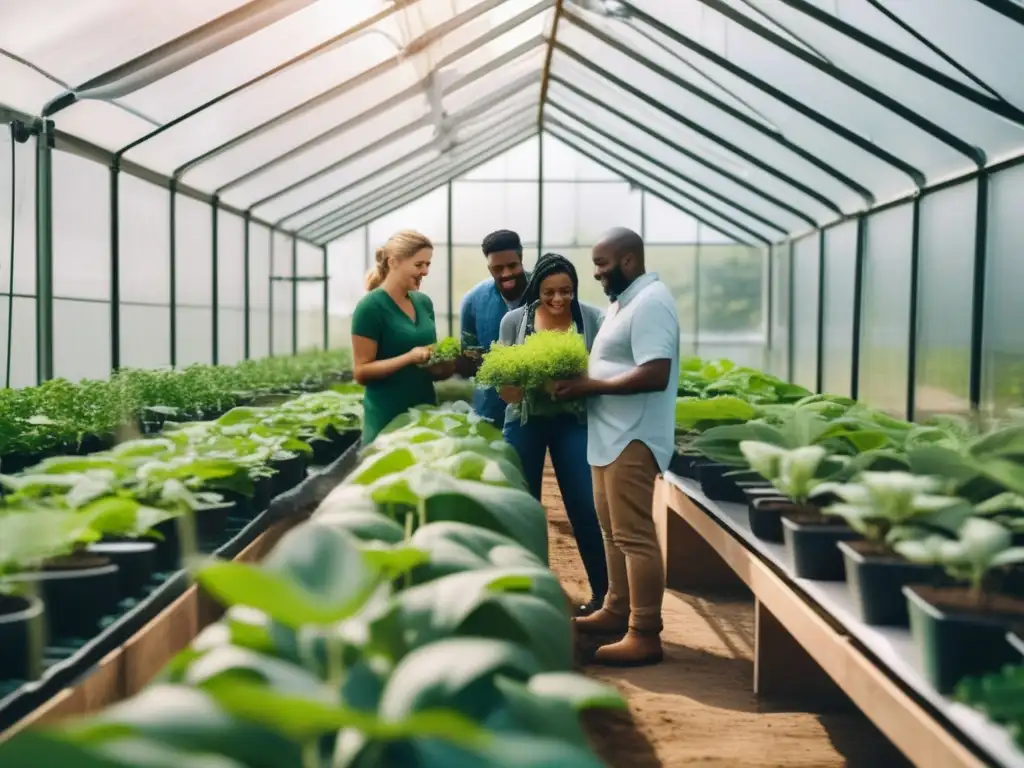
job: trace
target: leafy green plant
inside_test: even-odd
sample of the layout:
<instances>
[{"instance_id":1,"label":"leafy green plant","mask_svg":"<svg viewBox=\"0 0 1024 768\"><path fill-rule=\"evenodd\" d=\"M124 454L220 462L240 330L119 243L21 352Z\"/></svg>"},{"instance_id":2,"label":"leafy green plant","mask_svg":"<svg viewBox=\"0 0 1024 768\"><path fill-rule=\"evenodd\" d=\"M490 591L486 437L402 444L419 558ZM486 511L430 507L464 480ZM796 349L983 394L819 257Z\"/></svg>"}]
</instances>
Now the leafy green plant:
<instances>
[{"instance_id":1,"label":"leafy green plant","mask_svg":"<svg viewBox=\"0 0 1024 768\"><path fill-rule=\"evenodd\" d=\"M751 469L769 481L775 488L798 504L803 504L807 502L812 492L824 480L819 476L828 457L825 449L819 446L805 446L789 450L767 443L752 441L741 441L739 446Z\"/></svg>"},{"instance_id":2,"label":"leafy green plant","mask_svg":"<svg viewBox=\"0 0 1024 768\"><path fill-rule=\"evenodd\" d=\"M959 683L955 692L955 700L978 709L993 721L1008 725L1015 741L1019 747L1024 748L1024 665L1015 665L1006 667L998 672L981 676L966 678Z\"/></svg>"},{"instance_id":3,"label":"leafy green plant","mask_svg":"<svg viewBox=\"0 0 1024 768\"><path fill-rule=\"evenodd\" d=\"M460 340L452 337L446 337L437 342L431 349L431 356L425 365L435 365L440 363L456 361L462 353Z\"/></svg>"}]
</instances>

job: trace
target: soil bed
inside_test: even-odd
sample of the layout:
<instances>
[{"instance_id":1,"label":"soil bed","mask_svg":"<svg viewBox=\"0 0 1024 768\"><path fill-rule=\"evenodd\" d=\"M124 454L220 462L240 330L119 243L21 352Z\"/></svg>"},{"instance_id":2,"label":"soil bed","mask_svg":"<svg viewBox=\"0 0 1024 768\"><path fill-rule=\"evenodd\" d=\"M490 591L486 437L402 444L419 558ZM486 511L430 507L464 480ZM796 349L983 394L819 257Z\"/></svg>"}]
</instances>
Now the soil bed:
<instances>
[{"instance_id":1,"label":"soil bed","mask_svg":"<svg viewBox=\"0 0 1024 768\"><path fill-rule=\"evenodd\" d=\"M985 616L995 619L1005 619L1018 624L1024 615L1024 599L1011 595L996 593L985 593L980 597L967 587L935 587L919 585L914 587L915 592L933 606L954 614Z\"/></svg>"},{"instance_id":2,"label":"soil bed","mask_svg":"<svg viewBox=\"0 0 1024 768\"><path fill-rule=\"evenodd\" d=\"M813 714L797 711L788 704L755 697L752 691L754 619L752 599L745 593L688 594L668 593L664 610L666 662L652 667L620 671L594 667L585 670L598 679L615 684L629 700L629 712L590 712L583 721L599 755L610 768L672 768L688 765L722 768L828 768L843 766L902 768L910 765L861 713ZM550 560L566 591L577 603L589 598L589 589L550 465L545 476L543 500L549 511Z\"/></svg>"}]
</instances>

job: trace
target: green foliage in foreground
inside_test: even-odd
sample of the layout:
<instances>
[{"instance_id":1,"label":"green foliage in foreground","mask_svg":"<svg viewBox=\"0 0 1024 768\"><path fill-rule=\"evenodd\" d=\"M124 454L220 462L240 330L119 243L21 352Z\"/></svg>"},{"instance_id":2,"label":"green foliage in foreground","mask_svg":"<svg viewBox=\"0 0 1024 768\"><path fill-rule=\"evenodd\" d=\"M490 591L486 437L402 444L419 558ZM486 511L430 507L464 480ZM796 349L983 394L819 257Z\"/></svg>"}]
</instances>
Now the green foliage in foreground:
<instances>
[{"instance_id":1,"label":"green foliage in foreground","mask_svg":"<svg viewBox=\"0 0 1024 768\"><path fill-rule=\"evenodd\" d=\"M344 350L312 351L289 357L270 357L229 365L192 365L179 370L120 370L108 380L86 380L76 383L63 379L54 379L36 387L0 390L0 457L18 453L32 454L53 449L73 450L87 436L108 436L124 424L133 424L142 419L161 421L166 417L177 420L209 418L261 395L273 393L292 393L322 389L351 366L350 351Z\"/></svg>"},{"instance_id":2,"label":"green foliage in foreground","mask_svg":"<svg viewBox=\"0 0 1024 768\"><path fill-rule=\"evenodd\" d=\"M160 436L127 440L110 450L86 456L62 456L49 458L21 473L0 476L5 495L0 503L0 576L39 568L46 560L69 553L104 536L148 536L155 525L172 518L185 518L225 504L224 492L242 496L252 495L256 481L276 474L273 463L311 452L313 442L328 439L330 433L360 430L362 417L361 395L329 391L302 395L274 407L235 407L215 421L168 425Z\"/></svg>"},{"instance_id":3,"label":"green foliage in foreground","mask_svg":"<svg viewBox=\"0 0 1024 768\"><path fill-rule=\"evenodd\" d=\"M547 565L546 511L523 488L515 457L492 426L473 417L465 407L410 411L368 448L362 463L307 522L290 532L261 566L211 560L196 567L195 576L204 589L229 609L224 619L208 628L143 692L96 715L49 731L26 731L0 747L0 764L7 768L49 765L104 766L211 766L241 768L385 768L601 768L578 722L582 710L626 706L615 690L572 672L572 628L563 591Z\"/></svg>"}]
</instances>

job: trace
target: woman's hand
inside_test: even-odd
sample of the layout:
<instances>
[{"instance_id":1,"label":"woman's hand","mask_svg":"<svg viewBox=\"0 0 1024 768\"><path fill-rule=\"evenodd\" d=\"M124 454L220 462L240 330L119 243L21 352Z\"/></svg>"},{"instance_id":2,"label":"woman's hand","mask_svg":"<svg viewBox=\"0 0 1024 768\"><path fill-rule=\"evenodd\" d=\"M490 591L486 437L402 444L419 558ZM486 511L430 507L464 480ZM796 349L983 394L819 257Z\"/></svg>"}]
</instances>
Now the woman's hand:
<instances>
[{"instance_id":1,"label":"woman's hand","mask_svg":"<svg viewBox=\"0 0 1024 768\"><path fill-rule=\"evenodd\" d=\"M417 365L425 364L430 358L432 353L430 347L423 346L419 347L415 347L405 354L405 358L408 364Z\"/></svg>"},{"instance_id":2,"label":"woman's hand","mask_svg":"<svg viewBox=\"0 0 1024 768\"><path fill-rule=\"evenodd\" d=\"M509 386L500 387L499 395L504 402L513 405L520 403L523 399L524 395L524 391L521 387Z\"/></svg>"}]
</instances>

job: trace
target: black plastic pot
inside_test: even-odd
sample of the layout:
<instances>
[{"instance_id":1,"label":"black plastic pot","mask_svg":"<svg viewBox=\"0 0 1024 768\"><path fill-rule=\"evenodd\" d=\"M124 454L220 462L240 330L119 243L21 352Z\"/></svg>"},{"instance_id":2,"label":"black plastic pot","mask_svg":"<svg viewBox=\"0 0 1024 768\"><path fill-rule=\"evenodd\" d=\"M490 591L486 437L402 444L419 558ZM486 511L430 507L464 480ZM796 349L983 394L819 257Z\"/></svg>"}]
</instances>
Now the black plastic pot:
<instances>
[{"instance_id":1,"label":"black plastic pot","mask_svg":"<svg viewBox=\"0 0 1024 768\"><path fill-rule=\"evenodd\" d=\"M178 524L176 519L172 518L155 525L153 530L161 536L156 542L155 561L155 567L158 572L164 572L173 571L179 569L180 552Z\"/></svg>"},{"instance_id":2,"label":"black plastic pot","mask_svg":"<svg viewBox=\"0 0 1024 768\"><path fill-rule=\"evenodd\" d=\"M272 466L277 472L271 479L271 496L276 496L289 490L298 485L305 479L307 462L305 456L299 455L291 458L273 462Z\"/></svg>"},{"instance_id":3,"label":"black plastic pot","mask_svg":"<svg viewBox=\"0 0 1024 768\"><path fill-rule=\"evenodd\" d=\"M794 509L794 505L791 500L780 495L762 495L750 499L748 505L748 521L752 532L755 537L761 540L774 543L784 543L782 520L782 512Z\"/></svg>"},{"instance_id":4,"label":"black plastic pot","mask_svg":"<svg viewBox=\"0 0 1024 768\"><path fill-rule=\"evenodd\" d=\"M846 580L860 619L866 624L874 626L908 626L907 600L903 593L903 586L936 583L942 581L943 571L937 566L913 563L893 554L885 556L865 554L849 542L842 541L837 545L843 556Z\"/></svg>"},{"instance_id":5,"label":"black plastic pot","mask_svg":"<svg viewBox=\"0 0 1024 768\"><path fill-rule=\"evenodd\" d=\"M0 594L0 673L0 680L33 680L41 674L41 669L32 669L31 656L31 641L30 622L44 615L44 606L42 601L34 597L11 596Z\"/></svg>"},{"instance_id":6,"label":"black plastic pot","mask_svg":"<svg viewBox=\"0 0 1024 768\"><path fill-rule=\"evenodd\" d=\"M100 541L88 547L89 552L108 559L118 567L119 588L121 595L133 597L142 594L150 584L156 567L157 555L157 546L155 542L144 540Z\"/></svg>"},{"instance_id":7,"label":"black plastic pot","mask_svg":"<svg viewBox=\"0 0 1024 768\"><path fill-rule=\"evenodd\" d=\"M845 576L843 557L837 545L841 541L845 541L859 538L859 534L845 524L817 519L810 515L801 514L797 515L783 515L782 522L784 537L794 575L799 578L823 581L843 581Z\"/></svg>"},{"instance_id":8,"label":"black plastic pot","mask_svg":"<svg viewBox=\"0 0 1024 768\"><path fill-rule=\"evenodd\" d=\"M106 558L85 553L57 559L40 571L21 573L11 578L16 581L31 581L37 583L46 608L48 634L50 638L87 639L95 635L103 618L115 612L121 596L120 592L117 566Z\"/></svg>"},{"instance_id":9,"label":"black plastic pot","mask_svg":"<svg viewBox=\"0 0 1024 768\"><path fill-rule=\"evenodd\" d=\"M934 598L941 597L944 588L909 586L902 588L908 603L910 629L920 656L920 668L925 677L938 692L945 694L951 693L963 677L994 673L1007 664L1020 662L1020 654L1006 639L1008 625L1024 620L1024 615L1015 617L997 614L969 613L946 609L934 604Z\"/></svg>"},{"instance_id":10,"label":"black plastic pot","mask_svg":"<svg viewBox=\"0 0 1024 768\"><path fill-rule=\"evenodd\" d=\"M697 466L697 478L700 483L702 491L709 499L723 502L746 503L746 498L733 476L726 476L725 473L733 471L735 468L725 464L715 463L702 463Z\"/></svg>"},{"instance_id":11,"label":"black plastic pot","mask_svg":"<svg viewBox=\"0 0 1024 768\"><path fill-rule=\"evenodd\" d=\"M87 455L110 449L115 444L114 435L85 435L77 446L74 452L77 455Z\"/></svg>"},{"instance_id":12,"label":"black plastic pot","mask_svg":"<svg viewBox=\"0 0 1024 768\"><path fill-rule=\"evenodd\" d=\"M232 506L198 510L194 515L197 537L202 540L218 539L223 537L227 526L229 516L232 511Z\"/></svg>"},{"instance_id":13,"label":"black plastic pot","mask_svg":"<svg viewBox=\"0 0 1024 768\"><path fill-rule=\"evenodd\" d=\"M697 469L697 464L700 456L692 454L685 454L676 452L671 456L669 467L669 471L678 476L692 478L696 477Z\"/></svg>"}]
</instances>

